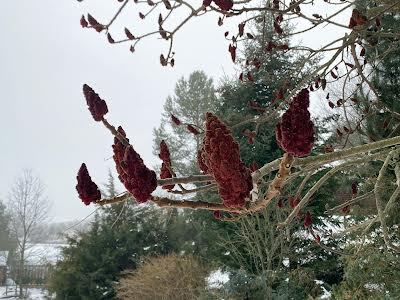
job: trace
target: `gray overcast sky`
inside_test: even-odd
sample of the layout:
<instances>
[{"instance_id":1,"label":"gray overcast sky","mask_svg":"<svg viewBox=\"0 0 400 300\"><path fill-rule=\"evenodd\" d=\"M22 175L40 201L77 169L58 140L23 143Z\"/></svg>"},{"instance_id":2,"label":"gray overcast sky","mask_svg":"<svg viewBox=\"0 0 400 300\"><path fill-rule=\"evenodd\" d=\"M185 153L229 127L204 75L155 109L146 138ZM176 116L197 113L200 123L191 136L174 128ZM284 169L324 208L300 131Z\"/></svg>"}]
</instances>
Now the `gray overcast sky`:
<instances>
[{"instance_id":1,"label":"gray overcast sky","mask_svg":"<svg viewBox=\"0 0 400 300\"><path fill-rule=\"evenodd\" d=\"M167 49L168 43L148 40L140 44L134 54L129 53L129 44L109 45L104 35L88 29L82 29L79 24L80 14L90 12L101 22L108 21L120 5L117 1L59 1L41 0L33 1L3 0L0 9L0 29L2 42L0 47L1 127L0 199L5 200L11 184L24 168L32 168L45 184L49 199L53 202L52 215L55 220L70 220L84 217L92 211L94 206L84 207L77 197L75 189L77 170L82 162L86 162L93 179L99 184L106 181L108 168L114 169L111 145L113 139L101 124L94 122L86 107L82 92L82 83L88 83L107 101L109 109L108 119L116 125L123 125L134 146L148 165L153 165L158 162L152 154L152 128L158 126L164 100L171 93L178 78L200 68L216 79L226 74L232 74L233 68L223 36L224 29L216 26L217 16L201 18L191 23L176 37L176 67L164 68L159 65L159 54ZM140 28L144 31L138 12L132 1L132 6L111 31L115 38L123 37L123 29L126 25L135 34Z\"/></svg>"},{"instance_id":2,"label":"gray overcast sky","mask_svg":"<svg viewBox=\"0 0 400 300\"><path fill-rule=\"evenodd\" d=\"M90 29L82 29L79 24L81 14L89 12L101 22L107 23L121 4L110 0L63 1L39 0L33 1L3 0L0 7L0 30L2 42L0 48L0 93L1 113L0 124L3 133L0 143L0 199L5 200L11 184L24 168L32 168L42 179L47 189L47 195L53 204L52 213L53 220L69 220L82 218L93 211L93 206L87 208L79 201L75 190L77 170L82 162L86 162L93 179L99 184L106 182L108 169L114 170L111 145L113 139L101 124L94 122L87 109L82 93L82 83L88 83L106 100L110 111L107 117L114 125L123 125L135 148L150 167L159 161L152 154L152 128L158 126L164 101L168 94L172 94L177 79L197 69L201 69L218 81L224 74L233 75L234 71L223 35L228 26L216 27L217 15L205 16L187 24L177 36L175 47L177 65L173 68L162 68L159 63L159 55L169 47L165 42L153 39L142 42L134 54L129 53L129 44L109 45L104 34L99 34ZM148 24L138 18L138 11L133 3L110 31L115 39L124 38L123 29L126 25L135 34L154 30L154 20ZM301 38L316 47L342 33L336 27L328 26L323 33L310 31ZM329 9L321 7L322 1L309 12L328 13ZM229 26L237 26L239 20L233 20ZM340 21L348 20L349 11Z\"/></svg>"}]
</instances>

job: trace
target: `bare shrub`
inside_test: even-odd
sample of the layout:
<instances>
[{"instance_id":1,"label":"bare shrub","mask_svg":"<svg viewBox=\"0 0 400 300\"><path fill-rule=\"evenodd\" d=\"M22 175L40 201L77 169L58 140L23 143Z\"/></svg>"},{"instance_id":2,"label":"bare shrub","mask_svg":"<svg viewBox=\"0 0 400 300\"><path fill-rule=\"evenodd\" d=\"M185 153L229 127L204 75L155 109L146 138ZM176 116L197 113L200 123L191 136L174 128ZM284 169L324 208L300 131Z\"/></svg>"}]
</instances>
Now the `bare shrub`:
<instances>
[{"instance_id":1,"label":"bare shrub","mask_svg":"<svg viewBox=\"0 0 400 300\"><path fill-rule=\"evenodd\" d=\"M127 299L131 300L138 299L142 300L165 299L183 300L198 299L205 289L205 278L207 275L207 270L194 256L181 256L174 254L166 256L148 258L143 263L136 271L128 271L125 276L121 279L117 288L117 295L118 299Z\"/></svg>"}]
</instances>

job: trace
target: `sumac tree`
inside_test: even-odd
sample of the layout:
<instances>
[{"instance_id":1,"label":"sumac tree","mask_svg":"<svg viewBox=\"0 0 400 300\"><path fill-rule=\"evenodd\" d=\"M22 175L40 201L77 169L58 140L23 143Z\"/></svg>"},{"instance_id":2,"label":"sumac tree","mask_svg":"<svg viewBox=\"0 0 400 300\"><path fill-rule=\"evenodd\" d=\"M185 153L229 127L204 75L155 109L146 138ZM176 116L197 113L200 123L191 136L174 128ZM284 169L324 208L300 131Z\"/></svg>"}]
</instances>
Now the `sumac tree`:
<instances>
[{"instance_id":1,"label":"sumac tree","mask_svg":"<svg viewBox=\"0 0 400 300\"><path fill-rule=\"evenodd\" d=\"M388 216L392 214L400 191L399 136L389 134L378 140L368 135L365 119L373 114L386 113L396 118L398 113L382 103L381 95L371 77L379 63L370 64L365 54L374 51L379 43L379 55L373 58L377 62L399 46L399 30L382 26L382 18L388 14L398 14L398 2L380 1L371 9L355 7L352 2L329 0L315 6L313 1L208 1L126 1L121 3L115 15L107 22L103 22L89 14L81 18L81 26L105 34L110 43L128 43L132 52L141 41L152 36L161 37L169 44L167 52L160 54L161 66L175 66L173 42L179 30L184 30L184 25L192 19L211 12L217 15L215 26L223 26L226 20L237 20L237 31L224 34L229 45L227 53L235 64L242 42L251 43L256 37L248 30L250 22L270 22L271 35L263 37L264 51L260 56L290 52L304 57L304 61L322 60L304 70L306 64L300 64L291 71L293 79L285 83L270 95L270 105L263 107L257 106L257 99L248 99L251 106L259 111L258 115L245 116L235 124L228 123L211 112L205 114L206 123L200 128L184 123L175 116L171 116L172 126L182 126L197 139L201 136L202 146L197 158L201 172L178 178L173 169L173 161L165 164L162 178L156 172L146 167L121 127L116 128L106 118L109 109L97 93L101 88L92 89L85 83L83 90L86 101L94 120L104 125L114 137L114 159L120 179L127 189L126 193L111 199L99 199L96 189L86 175L83 183L78 175L78 188L84 202L91 198L94 204L103 205L123 202L132 197L141 203L150 202L160 207L202 209L213 211L215 217L224 221L235 221L246 215L254 214L279 203L278 196L288 197L291 209L277 226L283 228L296 221L302 224L303 229L316 244L330 251L343 251L329 248L328 241L336 238L340 239L349 234L358 233L360 238L378 226L387 250L400 252L395 224L387 222ZM331 178L340 175L352 178L360 167L373 164L379 166L378 172L365 176L357 189L350 183L352 195L342 203L329 203L325 215L349 214L351 205L373 198L373 211L347 223L345 217L340 232L323 236L314 225L316 218L308 208L310 203ZM283 156L251 169L244 164L239 154L239 146L232 134L233 127L248 125L246 133L251 143L257 138L257 128L272 118L280 119L276 128L276 139ZM338 144L325 146L323 151L315 151L315 125L309 110L310 99L321 103L343 118L341 125L332 129L332 135L337 137ZM136 8L140 19L155 17L155 31L137 34L129 28L122 29L127 37L119 40L114 37L114 23L122 11ZM221 199L219 203L159 197L153 193L157 186L171 187L170 192L179 191L183 194L197 193L212 189L217 190ZM288 36L296 36L300 39L310 31L323 37L326 25L333 26L342 32L319 47L304 43L299 46L288 43ZM238 74L238 80L252 85L255 80L253 73L263 61L260 57L245 57L248 71ZM361 107L356 95L369 92L372 108L350 120L348 115ZM357 145L349 142L354 134L364 135L365 139ZM300 25L291 33L284 28L294 20ZM184 188L187 183L196 183L196 189ZM333 100L328 90L333 88L337 91ZM355 251L363 245L361 241L349 251ZM180 11L188 13L182 20Z\"/></svg>"}]
</instances>

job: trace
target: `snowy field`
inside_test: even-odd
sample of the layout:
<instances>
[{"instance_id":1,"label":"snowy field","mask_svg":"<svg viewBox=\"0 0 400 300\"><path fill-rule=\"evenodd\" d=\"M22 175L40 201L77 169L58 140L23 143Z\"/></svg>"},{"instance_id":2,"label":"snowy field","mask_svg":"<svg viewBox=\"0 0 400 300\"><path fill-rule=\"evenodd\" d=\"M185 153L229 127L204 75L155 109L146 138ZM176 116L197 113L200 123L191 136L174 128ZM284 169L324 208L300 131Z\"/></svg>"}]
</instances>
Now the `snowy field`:
<instances>
[{"instance_id":1,"label":"snowy field","mask_svg":"<svg viewBox=\"0 0 400 300\"><path fill-rule=\"evenodd\" d=\"M40 300L51 299L48 295L47 291L37 288L30 288L26 291L28 292L28 297L25 299L34 300ZM6 288L2 286L0 286L0 299L4 299L15 300L19 298L15 296L12 295L15 295L13 291L10 292L10 287L8 291L9 291L7 295L6 294Z\"/></svg>"}]
</instances>

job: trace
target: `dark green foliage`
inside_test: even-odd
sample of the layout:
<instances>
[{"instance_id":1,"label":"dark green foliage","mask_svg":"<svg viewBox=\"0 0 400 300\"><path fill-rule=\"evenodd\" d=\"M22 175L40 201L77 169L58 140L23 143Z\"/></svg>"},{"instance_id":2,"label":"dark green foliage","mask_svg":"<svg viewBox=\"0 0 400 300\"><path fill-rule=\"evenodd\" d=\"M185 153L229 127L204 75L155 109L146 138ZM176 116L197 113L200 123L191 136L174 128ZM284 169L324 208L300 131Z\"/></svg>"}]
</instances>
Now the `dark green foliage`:
<instances>
[{"instance_id":1,"label":"dark green foliage","mask_svg":"<svg viewBox=\"0 0 400 300\"><path fill-rule=\"evenodd\" d=\"M89 230L68 238L68 246L63 249L63 260L58 263L53 277L50 283L50 289L57 294L57 299L114 299L115 295L114 286L123 270L128 269L134 269L140 261L140 257L154 254L163 255L175 250L170 245L170 241L168 237L168 216L162 210L156 210L151 207L136 205L130 199L127 203L114 205L102 208L102 212L97 215ZM111 197L115 196L116 192L113 178L110 173L108 182L104 196Z\"/></svg>"},{"instance_id":2,"label":"dark green foliage","mask_svg":"<svg viewBox=\"0 0 400 300\"><path fill-rule=\"evenodd\" d=\"M343 281L333 289L334 299L375 299L397 299L400 295L400 256L389 252L378 250L376 245L372 245L364 247L359 255L355 256L347 257L342 258L345 269L345 275Z\"/></svg>"},{"instance_id":3,"label":"dark green foliage","mask_svg":"<svg viewBox=\"0 0 400 300\"><path fill-rule=\"evenodd\" d=\"M13 249L15 245L14 245L10 230L10 219L6 211L6 208L4 204L0 201L0 251L3 250L9 250Z\"/></svg>"},{"instance_id":4,"label":"dark green foliage","mask_svg":"<svg viewBox=\"0 0 400 300\"><path fill-rule=\"evenodd\" d=\"M237 293L239 298L260 299L268 298L275 299L304 299L310 296L315 297L322 294L322 289L314 280L320 280L329 285L340 282L343 272L337 255L323 250L304 229L302 217L295 219L286 231L276 230L276 225L284 220L292 209L288 206L287 196L294 195L303 178L297 178L286 187L281 198L275 199L266 211L241 219L225 233L226 249L231 251L232 259L226 263L235 270L241 270L229 285ZM251 70L255 82L233 80L229 80L220 88L221 98L217 114L232 125L244 120L261 114L248 106L252 99L265 108L281 103L274 95L281 88L286 89L299 81L301 74L294 72L298 64L302 63L302 57L293 57L290 52L263 52L263 42L270 38L268 33L258 35L256 42L245 46L244 54L245 58L257 57L262 63L259 70L249 67L243 69L244 74ZM280 115L269 115L268 121L257 128L254 123L234 128L234 135L240 146L242 159L248 164L254 161L260 166L281 156L283 152L277 145L275 135L275 127ZM303 213L310 211L313 217L313 227L321 225L323 221L317 217L324 215L326 200L331 199L337 188L338 181L332 178L313 198ZM327 132L324 122L316 120L316 142L313 153L321 152L323 145L322 134ZM324 175L327 171L314 173L301 196ZM251 131L259 129L253 145L249 143L248 138L242 133L246 129ZM278 200L283 200L284 208L280 209L276 207ZM317 235L325 232L323 225ZM255 25L256 30L260 30L260 25ZM284 261L289 262L286 266L281 263ZM241 280L241 284L234 283ZM331 246L336 246L333 242Z\"/></svg>"},{"instance_id":5,"label":"dark green foliage","mask_svg":"<svg viewBox=\"0 0 400 300\"><path fill-rule=\"evenodd\" d=\"M129 268L134 269L143 255L160 254L166 254L171 250L168 244L168 239L162 212L147 208L132 205L124 208L131 214L124 221L112 228L110 223L93 223L89 231L68 239L68 246L63 251L63 260L58 263L56 271L50 283L51 290L57 293L58 299L111 299L115 296L114 285L118 279L121 271Z\"/></svg>"},{"instance_id":6,"label":"dark green foliage","mask_svg":"<svg viewBox=\"0 0 400 300\"><path fill-rule=\"evenodd\" d=\"M365 127L364 134L368 136L370 140L378 140L389 137L392 137L400 134L400 124L398 115L400 112L400 103L398 100L400 96L400 42L396 36L384 36L385 33L393 33L398 32L398 27L400 12L398 9L391 9L383 13L384 9L380 2L386 1L356 1L357 8L369 17L380 15L381 26L378 31L383 34L366 34L364 38L365 58L374 70L371 76L371 82L379 96L379 101L376 101L376 96L374 92L370 90L362 92L358 91L357 98L359 102L357 106L358 114L367 116L364 123ZM374 26L370 26L369 30L374 33Z\"/></svg>"}]
</instances>

